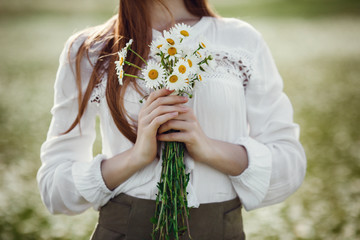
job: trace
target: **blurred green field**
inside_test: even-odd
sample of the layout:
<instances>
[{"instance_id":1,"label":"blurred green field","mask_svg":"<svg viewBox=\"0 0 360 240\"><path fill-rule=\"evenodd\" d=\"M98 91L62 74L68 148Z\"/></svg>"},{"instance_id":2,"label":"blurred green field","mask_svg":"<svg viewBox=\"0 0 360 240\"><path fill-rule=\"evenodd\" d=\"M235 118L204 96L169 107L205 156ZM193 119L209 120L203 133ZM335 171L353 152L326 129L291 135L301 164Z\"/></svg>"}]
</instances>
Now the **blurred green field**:
<instances>
[{"instance_id":1,"label":"blurred green field","mask_svg":"<svg viewBox=\"0 0 360 240\"><path fill-rule=\"evenodd\" d=\"M285 90L294 105L296 122L301 125L301 139L308 157L308 169L306 179L301 189L283 203L273 206L249 212L244 212L245 230L249 239L337 239L341 240L360 239L360 127L360 22L360 1L350 0L343 1L335 0L225 0L213 2L220 15L243 18L256 27L263 35L271 49L285 83ZM96 221L97 213L91 210L79 216L51 216L41 202L35 179L36 172L40 165L39 153L40 145L45 139L51 116L49 112L53 101L53 88L59 55L66 40L71 34L86 27L102 23L116 11L117 1L80 0L76 1L14 0L0 0L0 208L0 240L29 239L88 239ZM100 145L98 140L94 152L99 152Z\"/></svg>"}]
</instances>

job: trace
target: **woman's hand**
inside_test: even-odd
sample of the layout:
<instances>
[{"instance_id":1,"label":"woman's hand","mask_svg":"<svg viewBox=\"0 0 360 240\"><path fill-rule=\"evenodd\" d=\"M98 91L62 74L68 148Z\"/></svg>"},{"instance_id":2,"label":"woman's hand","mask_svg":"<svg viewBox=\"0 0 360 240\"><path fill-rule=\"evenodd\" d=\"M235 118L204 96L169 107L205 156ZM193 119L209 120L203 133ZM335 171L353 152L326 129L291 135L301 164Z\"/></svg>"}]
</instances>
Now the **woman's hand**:
<instances>
[{"instance_id":1,"label":"woman's hand","mask_svg":"<svg viewBox=\"0 0 360 240\"><path fill-rule=\"evenodd\" d=\"M151 93L141 109L138 116L138 123L137 138L136 142L132 148L102 162L101 169L104 181L107 187L112 190L132 176L136 172L152 162L156 158L157 152L157 133L160 126L168 121L178 117L179 113L186 113L189 109L182 104L188 101L188 99L184 97L174 95L170 95L173 91L162 89Z\"/></svg>"},{"instance_id":2,"label":"woman's hand","mask_svg":"<svg viewBox=\"0 0 360 240\"><path fill-rule=\"evenodd\" d=\"M208 138L201 128L201 127L192 109L186 106L187 111L181 113L176 117L161 125L158 131L158 140L163 141L176 141L185 143L189 155L196 161L202 162L209 165L226 174L233 175L239 175L247 168L248 164L247 152L244 147L229 143ZM170 130L177 130L177 132L166 133Z\"/></svg>"},{"instance_id":3,"label":"woman's hand","mask_svg":"<svg viewBox=\"0 0 360 240\"><path fill-rule=\"evenodd\" d=\"M174 92L166 89L162 89L151 93L144 105L140 111L138 117L138 122L137 139L133 149L133 151L135 158L145 165L151 163L155 158L157 154L157 133L160 126L165 123L169 121L178 117L179 113L186 113L189 109L182 104L189 100L185 97L173 95L169 95Z\"/></svg>"},{"instance_id":4,"label":"woman's hand","mask_svg":"<svg viewBox=\"0 0 360 240\"><path fill-rule=\"evenodd\" d=\"M201 128L199 123L192 109L186 106L183 106L188 109L186 113L183 113L161 125L159 129L157 138L161 141L174 141L181 142L185 143L187 150L191 157L200 162L204 158L206 158L208 153L208 149L211 148L211 139L207 137ZM166 133L170 130L178 130L175 132Z\"/></svg>"}]
</instances>

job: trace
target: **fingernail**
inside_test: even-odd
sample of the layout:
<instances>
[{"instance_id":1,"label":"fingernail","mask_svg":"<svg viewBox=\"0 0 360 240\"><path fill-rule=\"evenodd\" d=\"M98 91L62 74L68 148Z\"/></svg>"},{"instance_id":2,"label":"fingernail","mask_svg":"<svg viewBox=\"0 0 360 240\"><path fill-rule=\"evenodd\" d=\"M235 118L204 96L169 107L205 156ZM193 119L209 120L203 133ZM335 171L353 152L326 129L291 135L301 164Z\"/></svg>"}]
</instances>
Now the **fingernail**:
<instances>
[{"instance_id":1,"label":"fingernail","mask_svg":"<svg viewBox=\"0 0 360 240\"><path fill-rule=\"evenodd\" d=\"M189 99L185 96L183 96L180 98L184 101L187 101Z\"/></svg>"}]
</instances>

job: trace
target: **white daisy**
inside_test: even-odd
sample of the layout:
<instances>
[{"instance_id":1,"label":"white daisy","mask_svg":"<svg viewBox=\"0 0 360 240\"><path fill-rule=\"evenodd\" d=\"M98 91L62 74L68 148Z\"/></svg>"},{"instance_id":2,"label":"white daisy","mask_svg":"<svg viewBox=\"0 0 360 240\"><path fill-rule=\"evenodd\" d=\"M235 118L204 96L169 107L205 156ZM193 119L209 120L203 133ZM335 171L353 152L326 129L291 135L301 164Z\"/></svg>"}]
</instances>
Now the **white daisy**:
<instances>
[{"instance_id":1,"label":"white daisy","mask_svg":"<svg viewBox=\"0 0 360 240\"><path fill-rule=\"evenodd\" d=\"M184 59L179 59L175 66L174 67L174 72L181 75L186 78L188 78L188 76L190 73L190 68L188 62Z\"/></svg>"},{"instance_id":2,"label":"white daisy","mask_svg":"<svg viewBox=\"0 0 360 240\"><path fill-rule=\"evenodd\" d=\"M189 74L188 78L185 79L185 86L184 91L190 91L190 93L193 89L193 85L194 81L192 80L192 76L190 75Z\"/></svg>"},{"instance_id":3,"label":"white daisy","mask_svg":"<svg viewBox=\"0 0 360 240\"><path fill-rule=\"evenodd\" d=\"M171 32L167 31L164 31L163 34L166 41L169 45L174 46L176 43L176 45L180 43L181 41L181 40L180 36L176 33Z\"/></svg>"},{"instance_id":4,"label":"white daisy","mask_svg":"<svg viewBox=\"0 0 360 240\"><path fill-rule=\"evenodd\" d=\"M171 32L175 33L179 35L183 38L186 38L192 35L192 28L190 26L183 23L179 24L176 24L171 30Z\"/></svg>"},{"instance_id":5,"label":"white daisy","mask_svg":"<svg viewBox=\"0 0 360 240\"><path fill-rule=\"evenodd\" d=\"M173 73L167 78L165 84L166 84L166 88L170 90L180 91L186 89L188 85L185 76L184 78L181 74Z\"/></svg>"},{"instance_id":6,"label":"white daisy","mask_svg":"<svg viewBox=\"0 0 360 240\"><path fill-rule=\"evenodd\" d=\"M128 50L131 46L133 42L133 39L130 39L128 43L126 43L125 49Z\"/></svg>"},{"instance_id":7,"label":"white daisy","mask_svg":"<svg viewBox=\"0 0 360 240\"><path fill-rule=\"evenodd\" d=\"M121 84L122 86L122 81L124 73L123 68L124 65L127 52L125 48L122 49L122 50L118 52L119 60L117 61L115 61L116 74L117 74L120 86Z\"/></svg>"},{"instance_id":8,"label":"white daisy","mask_svg":"<svg viewBox=\"0 0 360 240\"><path fill-rule=\"evenodd\" d=\"M205 58L207 54L206 55L206 50L202 49L200 49L195 52L195 56L197 56L200 61L204 59Z\"/></svg>"},{"instance_id":9,"label":"white daisy","mask_svg":"<svg viewBox=\"0 0 360 240\"><path fill-rule=\"evenodd\" d=\"M205 38L204 36L200 36L199 41L199 46L197 47L201 47L199 48L203 49L207 48L208 44L208 42Z\"/></svg>"},{"instance_id":10,"label":"white daisy","mask_svg":"<svg viewBox=\"0 0 360 240\"><path fill-rule=\"evenodd\" d=\"M206 44L205 43L201 41L199 44L199 48L200 46L203 50L204 49L206 48Z\"/></svg>"},{"instance_id":11,"label":"white daisy","mask_svg":"<svg viewBox=\"0 0 360 240\"><path fill-rule=\"evenodd\" d=\"M123 66L124 65L127 51L124 49L122 49L122 50L118 52L118 55L119 59L120 60L116 61L115 60L116 68L119 68Z\"/></svg>"},{"instance_id":12,"label":"white daisy","mask_svg":"<svg viewBox=\"0 0 360 240\"><path fill-rule=\"evenodd\" d=\"M123 67L125 59L127 56L128 49L130 48L132 43L133 43L133 41L131 38L128 43L126 43L125 47L121 49L118 53L119 58L119 62Z\"/></svg>"},{"instance_id":13,"label":"white daisy","mask_svg":"<svg viewBox=\"0 0 360 240\"><path fill-rule=\"evenodd\" d=\"M155 55L161 52L162 47L166 44L168 43L166 42L165 38L161 37L157 38L156 40L152 41L150 46L151 52L152 53Z\"/></svg>"},{"instance_id":14,"label":"white daisy","mask_svg":"<svg viewBox=\"0 0 360 240\"><path fill-rule=\"evenodd\" d=\"M198 90L203 89L204 86L207 85L206 77L203 76L203 73L199 74L196 74L194 78L191 80L193 81L192 86L192 90L195 91L200 91Z\"/></svg>"},{"instance_id":15,"label":"white daisy","mask_svg":"<svg viewBox=\"0 0 360 240\"><path fill-rule=\"evenodd\" d=\"M165 58L169 57L169 60L174 60L175 62L175 58L180 58L182 54L182 52L180 44L176 44L172 45L168 44L165 44L162 48L161 46L161 51L165 54Z\"/></svg>"},{"instance_id":16,"label":"white daisy","mask_svg":"<svg viewBox=\"0 0 360 240\"><path fill-rule=\"evenodd\" d=\"M197 74L197 78L201 83L203 80L203 78L201 74Z\"/></svg>"},{"instance_id":17,"label":"white daisy","mask_svg":"<svg viewBox=\"0 0 360 240\"><path fill-rule=\"evenodd\" d=\"M124 71L122 67L121 68L117 69L119 68L115 69L117 70L117 73L119 85L123 85L123 83Z\"/></svg>"},{"instance_id":18,"label":"white daisy","mask_svg":"<svg viewBox=\"0 0 360 240\"><path fill-rule=\"evenodd\" d=\"M199 65L200 69L204 71L204 68L208 68L209 67L204 65L208 65L204 62L209 61L211 60L207 59L210 57L208 56L211 56L207 50L205 49L201 49L197 51L196 50L195 57L196 55L199 61Z\"/></svg>"},{"instance_id":19,"label":"white daisy","mask_svg":"<svg viewBox=\"0 0 360 240\"><path fill-rule=\"evenodd\" d=\"M154 61L149 61L145 69L142 70L142 73L144 77L146 86L149 88L153 88L155 89L159 87L163 83L165 76L165 71L161 64Z\"/></svg>"},{"instance_id":20,"label":"white daisy","mask_svg":"<svg viewBox=\"0 0 360 240\"><path fill-rule=\"evenodd\" d=\"M187 61L191 73L197 73L199 70L199 58L196 56L192 54L190 55L188 55L185 59L185 61Z\"/></svg>"}]
</instances>

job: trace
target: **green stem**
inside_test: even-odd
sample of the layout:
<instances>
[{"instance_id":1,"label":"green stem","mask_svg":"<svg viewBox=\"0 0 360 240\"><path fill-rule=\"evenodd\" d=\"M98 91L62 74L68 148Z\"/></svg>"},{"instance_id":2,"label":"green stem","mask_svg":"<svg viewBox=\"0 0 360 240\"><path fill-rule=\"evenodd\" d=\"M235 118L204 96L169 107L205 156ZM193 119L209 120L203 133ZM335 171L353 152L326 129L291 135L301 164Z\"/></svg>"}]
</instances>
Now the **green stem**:
<instances>
[{"instance_id":1,"label":"green stem","mask_svg":"<svg viewBox=\"0 0 360 240\"><path fill-rule=\"evenodd\" d=\"M165 203L165 201L164 196L162 199L160 212L158 221L157 226L155 230L157 231L159 229L160 221L162 217L163 212ZM166 183L167 178L165 177L164 181L163 190L163 194L165 194L166 187L167 183ZM167 163L165 175L166 176L168 172L168 165Z\"/></svg>"},{"instance_id":2,"label":"green stem","mask_svg":"<svg viewBox=\"0 0 360 240\"><path fill-rule=\"evenodd\" d=\"M140 70L141 70L143 69L138 66L130 62L126 61L125 60L125 64L128 64L126 65L132 66Z\"/></svg>"},{"instance_id":3,"label":"green stem","mask_svg":"<svg viewBox=\"0 0 360 240\"><path fill-rule=\"evenodd\" d=\"M153 240L157 237L158 240L167 239L179 239L181 235L188 229L188 234L191 240L189 228L188 217L189 212L187 205L186 187L188 182L188 175L186 174L184 160L184 154L185 148L183 143L175 142L166 142L163 150L163 154L162 158L163 162L160 180L158 187L159 191L156 202L156 210L155 215L157 221L153 228Z\"/></svg>"},{"instance_id":4,"label":"green stem","mask_svg":"<svg viewBox=\"0 0 360 240\"><path fill-rule=\"evenodd\" d=\"M125 73L124 76L126 76L136 78L141 80L145 80L145 79L135 75Z\"/></svg>"},{"instance_id":5,"label":"green stem","mask_svg":"<svg viewBox=\"0 0 360 240\"><path fill-rule=\"evenodd\" d=\"M147 65L147 61L143 58L137 53L130 48L128 49L132 52L138 57Z\"/></svg>"},{"instance_id":6,"label":"green stem","mask_svg":"<svg viewBox=\"0 0 360 240\"><path fill-rule=\"evenodd\" d=\"M196 49L193 53L193 55L197 53L197 50L198 52L201 48L202 49L199 45L198 49Z\"/></svg>"},{"instance_id":7,"label":"green stem","mask_svg":"<svg viewBox=\"0 0 360 240\"><path fill-rule=\"evenodd\" d=\"M178 218L177 207L177 200L178 186L175 186L174 196L175 194L174 201L174 228L175 236L177 240L179 239L178 236L178 221L177 216ZM178 171L178 156L175 156L175 168L176 174ZM178 154L178 145L177 143L175 149Z\"/></svg>"}]
</instances>

